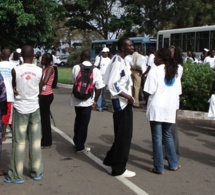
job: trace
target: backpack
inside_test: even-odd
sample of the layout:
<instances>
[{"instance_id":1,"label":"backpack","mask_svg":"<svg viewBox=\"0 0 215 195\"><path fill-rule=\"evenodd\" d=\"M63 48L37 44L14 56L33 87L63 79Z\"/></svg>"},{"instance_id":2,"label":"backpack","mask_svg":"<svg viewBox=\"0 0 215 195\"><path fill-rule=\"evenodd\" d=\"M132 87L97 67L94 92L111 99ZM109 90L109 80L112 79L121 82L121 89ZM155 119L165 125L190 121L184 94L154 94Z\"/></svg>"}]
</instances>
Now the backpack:
<instances>
[{"instance_id":1,"label":"backpack","mask_svg":"<svg viewBox=\"0 0 215 195\"><path fill-rule=\"evenodd\" d=\"M80 66L80 70L76 78L75 82L73 86L73 95L78 99L82 100L86 100L93 96L94 85L93 80L93 70L94 66L84 66L82 63Z\"/></svg>"}]
</instances>

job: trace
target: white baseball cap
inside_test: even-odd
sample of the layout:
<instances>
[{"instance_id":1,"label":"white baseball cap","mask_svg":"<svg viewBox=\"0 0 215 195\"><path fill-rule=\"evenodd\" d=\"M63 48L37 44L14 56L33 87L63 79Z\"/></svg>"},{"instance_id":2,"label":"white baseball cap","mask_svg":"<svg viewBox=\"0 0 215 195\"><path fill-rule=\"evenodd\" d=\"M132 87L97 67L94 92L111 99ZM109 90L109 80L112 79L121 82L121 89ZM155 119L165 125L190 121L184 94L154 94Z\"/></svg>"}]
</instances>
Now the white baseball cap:
<instances>
[{"instance_id":1,"label":"white baseball cap","mask_svg":"<svg viewBox=\"0 0 215 195\"><path fill-rule=\"evenodd\" d=\"M210 49L204 48L204 51L208 52L209 50Z\"/></svg>"},{"instance_id":2,"label":"white baseball cap","mask_svg":"<svg viewBox=\"0 0 215 195\"><path fill-rule=\"evenodd\" d=\"M17 53L21 53L21 49L19 48L17 48L16 51Z\"/></svg>"},{"instance_id":3,"label":"white baseball cap","mask_svg":"<svg viewBox=\"0 0 215 195\"><path fill-rule=\"evenodd\" d=\"M102 49L102 52L110 52L109 48L105 47Z\"/></svg>"}]
</instances>

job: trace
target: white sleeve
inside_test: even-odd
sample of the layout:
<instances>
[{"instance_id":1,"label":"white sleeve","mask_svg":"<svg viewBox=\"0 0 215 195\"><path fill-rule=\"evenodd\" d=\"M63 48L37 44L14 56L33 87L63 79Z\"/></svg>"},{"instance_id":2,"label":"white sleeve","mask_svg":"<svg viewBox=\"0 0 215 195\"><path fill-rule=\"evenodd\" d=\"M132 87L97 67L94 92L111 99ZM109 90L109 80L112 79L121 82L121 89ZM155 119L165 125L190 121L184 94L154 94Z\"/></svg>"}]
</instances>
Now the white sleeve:
<instances>
[{"instance_id":1,"label":"white sleeve","mask_svg":"<svg viewBox=\"0 0 215 195\"><path fill-rule=\"evenodd\" d=\"M150 55L148 59L147 65L149 66L153 66L154 62L154 55Z\"/></svg>"},{"instance_id":2,"label":"white sleeve","mask_svg":"<svg viewBox=\"0 0 215 195\"><path fill-rule=\"evenodd\" d=\"M80 66L79 65L75 65L72 70L72 79L73 83L74 83L78 74L80 70Z\"/></svg>"},{"instance_id":3,"label":"white sleeve","mask_svg":"<svg viewBox=\"0 0 215 195\"><path fill-rule=\"evenodd\" d=\"M146 81L144 85L144 90L142 90L150 94L151 95L155 93L157 89L157 84L156 73L156 69L151 69L149 72L148 77L147 75Z\"/></svg>"},{"instance_id":4,"label":"white sleeve","mask_svg":"<svg viewBox=\"0 0 215 195\"><path fill-rule=\"evenodd\" d=\"M95 66L97 67L99 65L101 58L101 56L96 56L95 62L94 65Z\"/></svg>"},{"instance_id":5,"label":"white sleeve","mask_svg":"<svg viewBox=\"0 0 215 195\"><path fill-rule=\"evenodd\" d=\"M102 78L101 72L96 68L94 68L93 71L93 73L95 77L94 80L95 78L95 87L96 89L100 89L104 87L105 87L105 85Z\"/></svg>"}]
</instances>

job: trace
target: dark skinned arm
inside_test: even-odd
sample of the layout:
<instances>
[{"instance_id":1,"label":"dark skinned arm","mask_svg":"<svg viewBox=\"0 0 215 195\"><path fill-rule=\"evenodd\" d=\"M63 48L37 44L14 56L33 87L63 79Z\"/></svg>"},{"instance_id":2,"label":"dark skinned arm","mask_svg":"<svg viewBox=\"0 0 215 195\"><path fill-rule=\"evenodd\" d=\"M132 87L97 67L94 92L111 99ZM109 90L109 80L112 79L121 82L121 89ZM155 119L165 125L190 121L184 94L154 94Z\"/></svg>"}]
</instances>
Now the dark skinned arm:
<instances>
[{"instance_id":1,"label":"dark skinned arm","mask_svg":"<svg viewBox=\"0 0 215 195\"><path fill-rule=\"evenodd\" d=\"M123 97L128 100L128 104L132 104L133 106L134 101L133 97L123 92L119 93L121 94L117 94L122 97Z\"/></svg>"},{"instance_id":2,"label":"dark skinned arm","mask_svg":"<svg viewBox=\"0 0 215 195\"><path fill-rule=\"evenodd\" d=\"M92 106L94 108L95 108L99 97L103 88L99 89L96 89L95 95L94 102Z\"/></svg>"},{"instance_id":3,"label":"dark skinned arm","mask_svg":"<svg viewBox=\"0 0 215 195\"><path fill-rule=\"evenodd\" d=\"M15 69L12 69L12 83L13 89L15 96L19 95L16 89L16 73Z\"/></svg>"},{"instance_id":4,"label":"dark skinned arm","mask_svg":"<svg viewBox=\"0 0 215 195\"><path fill-rule=\"evenodd\" d=\"M143 77L148 74L148 73L151 68L151 66L148 66L146 71L142 74L142 78Z\"/></svg>"}]
</instances>

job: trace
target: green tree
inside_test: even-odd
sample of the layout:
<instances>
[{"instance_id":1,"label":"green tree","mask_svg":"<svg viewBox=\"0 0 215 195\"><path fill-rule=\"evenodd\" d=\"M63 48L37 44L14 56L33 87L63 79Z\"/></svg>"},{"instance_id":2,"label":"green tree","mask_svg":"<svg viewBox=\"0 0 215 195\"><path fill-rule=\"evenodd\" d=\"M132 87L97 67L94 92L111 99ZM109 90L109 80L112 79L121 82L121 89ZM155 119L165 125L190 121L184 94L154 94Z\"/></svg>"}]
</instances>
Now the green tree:
<instances>
[{"instance_id":1,"label":"green tree","mask_svg":"<svg viewBox=\"0 0 215 195\"><path fill-rule=\"evenodd\" d=\"M159 0L161 1L153 0L143 0L141 5L139 0L134 0L132 1L126 1L126 3L139 3L142 9L142 12L139 12L139 9L136 10L137 15L139 15L142 19L142 23L138 24L140 25L139 31L140 33L153 34L155 35L158 30L161 30L177 28L182 28L198 26L209 25L215 25L215 19L214 21L215 16L214 1L212 0Z\"/></svg>"},{"instance_id":2,"label":"green tree","mask_svg":"<svg viewBox=\"0 0 215 195\"><path fill-rule=\"evenodd\" d=\"M78 29L84 31L88 30L89 31L97 31L102 37L106 39L114 37L118 37L126 32L131 32L136 24L140 22L141 18L137 17L133 11L135 6L135 10L139 9L136 5L132 4L127 4L123 1L117 0L75 0L71 1L67 0L62 1L65 7L68 12L67 18L68 18L67 24L71 30Z\"/></svg>"},{"instance_id":3,"label":"green tree","mask_svg":"<svg viewBox=\"0 0 215 195\"><path fill-rule=\"evenodd\" d=\"M0 0L0 44L1 48L6 47L14 48L22 46L24 44L30 44L33 46L39 46L43 45L48 42L53 35L53 29L51 23L54 16L56 17L61 12L56 12L53 14L56 9L60 6L56 1L46 0L11 0L3 1L5 0Z\"/></svg>"}]
</instances>

